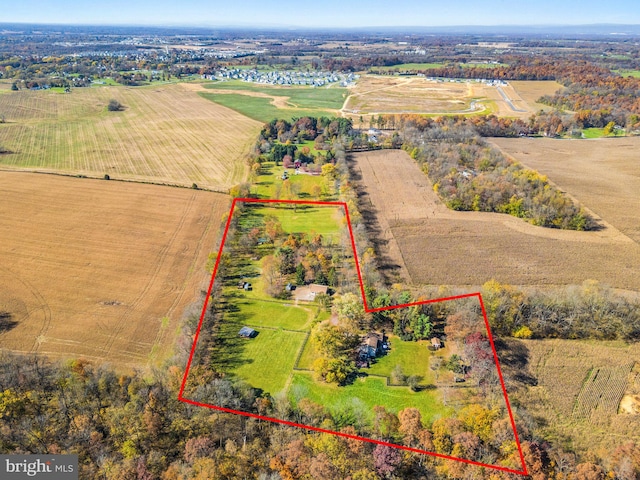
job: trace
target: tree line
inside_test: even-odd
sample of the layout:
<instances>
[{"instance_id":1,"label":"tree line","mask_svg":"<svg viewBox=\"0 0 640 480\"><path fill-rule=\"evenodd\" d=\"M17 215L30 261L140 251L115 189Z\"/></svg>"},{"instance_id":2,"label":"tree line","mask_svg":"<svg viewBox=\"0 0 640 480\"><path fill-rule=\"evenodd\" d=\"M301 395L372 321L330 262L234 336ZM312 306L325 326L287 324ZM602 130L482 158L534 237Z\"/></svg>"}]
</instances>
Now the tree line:
<instances>
[{"instance_id":1,"label":"tree line","mask_svg":"<svg viewBox=\"0 0 640 480\"><path fill-rule=\"evenodd\" d=\"M400 133L403 139L403 149L419 163L434 185L434 190L449 208L457 210L505 213L524 219L535 225L547 227L577 230L588 230L596 227L595 222L569 198L550 184L546 177L533 170L527 169L489 145L470 127L453 119L442 118L435 121L419 124L406 124Z\"/></svg>"},{"instance_id":2,"label":"tree line","mask_svg":"<svg viewBox=\"0 0 640 480\"><path fill-rule=\"evenodd\" d=\"M434 68L415 70L414 73L420 73L432 77L502 80L554 80L566 87L552 95L542 96L538 101L563 111L568 110L575 113L566 116L563 131L569 131L572 123L580 128L603 127L612 122L616 125L632 130L640 129L640 79L631 76L623 77L604 66L597 65L590 60L577 58L570 59L558 57L542 59L532 59L528 57L512 56L504 58L510 64L505 66L485 67L462 66L458 64L450 64Z\"/></svg>"}]
</instances>

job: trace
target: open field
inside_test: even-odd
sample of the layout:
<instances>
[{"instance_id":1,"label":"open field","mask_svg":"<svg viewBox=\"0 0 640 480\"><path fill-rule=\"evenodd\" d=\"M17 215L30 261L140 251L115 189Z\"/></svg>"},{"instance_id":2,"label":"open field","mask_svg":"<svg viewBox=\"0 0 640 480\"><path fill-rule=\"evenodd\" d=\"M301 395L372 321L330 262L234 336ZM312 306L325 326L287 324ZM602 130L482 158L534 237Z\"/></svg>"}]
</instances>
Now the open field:
<instances>
[{"instance_id":1,"label":"open field","mask_svg":"<svg viewBox=\"0 0 640 480\"><path fill-rule=\"evenodd\" d=\"M202 98L193 90L197 85L176 84L172 85L133 88L116 87L76 88L69 95L47 91L29 91L11 92L0 97L0 113L6 116L7 124L0 124L0 144L15 153L0 155L0 167L15 169L34 169L102 177L107 174L114 178L191 186L193 182L202 187L223 191L244 179L247 172L244 159L255 139L261 124ZM106 106L113 97L126 107L124 111L108 112Z\"/></svg>"},{"instance_id":2,"label":"open field","mask_svg":"<svg viewBox=\"0 0 640 480\"><path fill-rule=\"evenodd\" d=\"M357 116L385 113L409 113L452 114L475 113L483 112L491 107L481 102L487 98L486 86L464 82L458 82L430 81L422 77L408 77L363 75L352 89L343 109L343 113Z\"/></svg>"},{"instance_id":3,"label":"open field","mask_svg":"<svg viewBox=\"0 0 640 480\"><path fill-rule=\"evenodd\" d=\"M200 299L199 292L206 280L207 273L204 267L219 230L220 217L228 207L228 197L214 193L184 189L15 172L0 172L0 311L8 312L9 318L0 332L0 344L4 350L34 352L53 357L80 357L125 366L142 366L148 363L159 364L171 354L179 323L187 306Z\"/></svg>"},{"instance_id":4,"label":"open field","mask_svg":"<svg viewBox=\"0 0 640 480\"><path fill-rule=\"evenodd\" d=\"M640 359L640 345L627 345L621 342L556 340L536 340L520 341L510 340L511 350L524 364L518 364L515 371L505 364L505 374L529 375L534 379L521 386L517 392L512 394L515 402L520 402L533 415L541 418L545 436L564 442L579 451L590 451L601 454L632 439L640 440L640 415L617 412L625 391L630 393L638 376L638 363Z\"/></svg>"},{"instance_id":5,"label":"open field","mask_svg":"<svg viewBox=\"0 0 640 480\"><path fill-rule=\"evenodd\" d=\"M640 222L638 216L638 206L640 202L640 137L626 137L624 138L605 138L594 140L513 139L493 139L492 141L506 153L521 163L548 176L550 180L631 239L640 245Z\"/></svg>"},{"instance_id":6,"label":"open field","mask_svg":"<svg viewBox=\"0 0 640 480\"><path fill-rule=\"evenodd\" d=\"M447 209L433 191L428 179L413 160L403 151L394 150L353 154L354 170L361 178L360 183L365 191L361 202L382 241L379 249L390 265L395 265L400 277L407 277L415 283L478 286L492 278L512 285L553 285L580 284L586 279L594 279L612 287L640 291L637 267L640 263L640 245L637 240L637 222L632 222L638 196L633 194L632 186L638 178L627 180L630 190L626 193L615 192L618 185L615 181L630 174L631 163L609 164L612 172L598 179L589 174L589 166L576 173L575 183L566 185L566 190L593 211L604 228L593 232L580 232L536 227L510 215L479 212L458 212ZM609 192L612 198L606 198L603 190L590 196L582 195L575 185L582 181L586 190L590 182L596 182ZM607 209L601 208L601 204L609 205ZM559 142L555 145L574 145ZM525 162L531 168L537 165ZM540 167L542 173L549 173Z\"/></svg>"},{"instance_id":7,"label":"open field","mask_svg":"<svg viewBox=\"0 0 640 480\"><path fill-rule=\"evenodd\" d=\"M554 82L537 82L531 81L511 82L507 85L497 87L473 81L461 80L428 80L423 77L416 77L363 75L355 87L350 90L350 94L343 108L343 114L358 119L360 115L376 115L382 113L416 113L434 115L473 114L493 114L510 117L527 118L545 106L534 102L543 94L552 93L562 86Z\"/></svg>"},{"instance_id":8,"label":"open field","mask_svg":"<svg viewBox=\"0 0 640 480\"><path fill-rule=\"evenodd\" d=\"M553 108L537 102L539 98L545 95L551 95L564 88L561 84L555 81L514 81L512 80L508 82L510 87L514 90L517 97L521 98L523 102L527 104L533 113L542 109L543 111L553 110Z\"/></svg>"},{"instance_id":9,"label":"open field","mask_svg":"<svg viewBox=\"0 0 640 480\"><path fill-rule=\"evenodd\" d=\"M640 70L614 70L614 72L619 74L624 77L631 77L640 78Z\"/></svg>"},{"instance_id":10,"label":"open field","mask_svg":"<svg viewBox=\"0 0 640 480\"><path fill-rule=\"evenodd\" d=\"M290 120L294 117L313 116L336 116L343 104L347 90L337 86L312 88L312 87L267 86L238 81L229 81L204 84L203 89L199 92L201 96L211 101L232 109L250 118L264 123L276 118L280 118Z\"/></svg>"},{"instance_id":11,"label":"open field","mask_svg":"<svg viewBox=\"0 0 640 480\"><path fill-rule=\"evenodd\" d=\"M333 194L333 182L320 175L312 175L301 173L297 174L293 168L286 169L281 165L276 166L274 162L263 162L258 175L251 189L251 193L258 198L266 199L281 198L286 198L286 195L291 195L291 198L295 198L328 201L335 201L337 196ZM286 170L289 176L287 181L290 186L290 193L286 192L282 175ZM314 189L315 186L319 187L320 196L318 196Z\"/></svg>"},{"instance_id":12,"label":"open field","mask_svg":"<svg viewBox=\"0 0 640 480\"><path fill-rule=\"evenodd\" d=\"M252 387L261 389L272 394L276 394L284 390L292 371L297 353L305 337L305 333L287 331L280 329L270 329L262 327L257 338L242 341L246 342L243 351L243 363L234 369L232 373L241 378L249 380Z\"/></svg>"},{"instance_id":13,"label":"open field","mask_svg":"<svg viewBox=\"0 0 640 480\"><path fill-rule=\"evenodd\" d=\"M306 398L323 406L335 416L352 416L363 419L367 423L373 423L374 414L372 410L374 406L380 405L395 413L405 408L412 407L420 410L424 423L430 423L439 417L445 417L453 413L453 409L443 406L439 392L426 390L419 392L414 392L407 386L387 386L385 379L371 376L356 379L353 384L342 387L332 384L321 384L313 380L311 372L296 372L293 377L291 388L289 394L294 401Z\"/></svg>"}]
</instances>

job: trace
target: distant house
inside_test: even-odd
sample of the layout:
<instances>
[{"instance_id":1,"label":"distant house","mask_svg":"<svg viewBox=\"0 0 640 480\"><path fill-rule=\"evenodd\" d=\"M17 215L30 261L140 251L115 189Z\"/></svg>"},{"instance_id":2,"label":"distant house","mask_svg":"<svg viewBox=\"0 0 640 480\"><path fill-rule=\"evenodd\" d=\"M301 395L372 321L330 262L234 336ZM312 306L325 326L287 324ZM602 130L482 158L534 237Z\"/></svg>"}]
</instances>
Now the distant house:
<instances>
[{"instance_id":1,"label":"distant house","mask_svg":"<svg viewBox=\"0 0 640 480\"><path fill-rule=\"evenodd\" d=\"M254 329L245 326L241 328L238 334L240 337L245 338L254 338L257 334L257 333Z\"/></svg>"},{"instance_id":2,"label":"distant house","mask_svg":"<svg viewBox=\"0 0 640 480\"><path fill-rule=\"evenodd\" d=\"M433 337L431 340L431 345L434 350L439 350L441 347L442 349L442 344L441 340L437 337Z\"/></svg>"}]
</instances>

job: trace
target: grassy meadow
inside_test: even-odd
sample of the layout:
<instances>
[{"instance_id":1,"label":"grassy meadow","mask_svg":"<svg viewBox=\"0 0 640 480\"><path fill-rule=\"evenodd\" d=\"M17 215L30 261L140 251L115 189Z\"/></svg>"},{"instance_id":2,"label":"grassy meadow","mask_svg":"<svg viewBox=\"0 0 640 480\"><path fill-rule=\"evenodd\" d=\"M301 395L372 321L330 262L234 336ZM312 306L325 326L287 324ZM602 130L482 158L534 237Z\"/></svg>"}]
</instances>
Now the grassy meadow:
<instances>
[{"instance_id":1,"label":"grassy meadow","mask_svg":"<svg viewBox=\"0 0 640 480\"><path fill-rule=\"evenodd\" d=\"M284 198L295 198L311 200L333 201L337 199L335 194L333 194L333 182L320 175L295 174L293 169L286 169L281 165L277 166L274 162L264 162L258 175L252 187L252 193L261 199ZM287 182L290 187L288 192L285 186L285 181L282 180L282 174L287 170L289 177ZM317 195L314 187L319 187L319 195Z\"/></svg>"},{"instance_id":2,"label":"grassy meadow","mask_svg":"<svg viewBox=\"0 0 640 480\"><path fill-rule=\"evenodd\" d=\"M336 417L345 416L353 416L364 419L366 423L371 423L373 419L372 407L380 405L395 413L403 409L411 407L419 409L424 422L428 424L441 417L448 416L452 413L452 409L444 406L438 390L425 390L418 392L413 392L408 386L387 386L385 378L375 377L363 377L356 379L353 384L342 386L320 383L314 380L312 374L308 372L296 372L293 377L292 385L289 391L290 398L295 402L305 398L322 405Z\"/></svg>"},{"instance_id":3,"label":"grassy meadow","mask_svg":"<svg viewBox=\"0 0 640 480\"><path fill-rule=\"evenodd\" d=\"M229 108L248 117L261 122L268 122L275 118L279 118L289 120L305 116L335 116L342 107L344 100L347 96L345 88L334 86L328 87L297 87L267 86L238 81L207 83L204 87L217 92L200 92L201 97Z\"/></svg>"}]
</instances>

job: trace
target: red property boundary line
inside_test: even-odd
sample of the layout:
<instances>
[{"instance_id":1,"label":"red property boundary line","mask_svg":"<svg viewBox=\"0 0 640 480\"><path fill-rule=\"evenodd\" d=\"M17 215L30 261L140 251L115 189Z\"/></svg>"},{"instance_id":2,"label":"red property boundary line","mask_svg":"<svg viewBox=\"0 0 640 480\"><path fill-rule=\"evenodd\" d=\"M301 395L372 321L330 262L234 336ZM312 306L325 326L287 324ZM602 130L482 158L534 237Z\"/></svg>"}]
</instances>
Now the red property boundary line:
<instances>
[{"instance_id":1,"label":"red property boundary line","mask_svg":"<svg viewBox=\"0 0 640 480\"><path fill-rule=\"evenodd\" d=\"M436 457L521 475L528 475L523 453L506 389L483 300L480 292L466 294L377 308L369 308L366 297L347 205L345 202L334 202L295 200L237 198L233 200L226 224L201 314L178 396L178 400L192 405L245 416L287 425L358 440ZM477 297L481 308L490 344L492 348L494 359L514 436L522 466L522 470L517 470L502 466L488 464L391 443L287 421L191 400L183 396L199 336L215 279L235 208L238 202L245 203L301 204L340 207L344 208L348 228L365 311L368 313L467 298Z\"/></svg>"}]
</instances>

